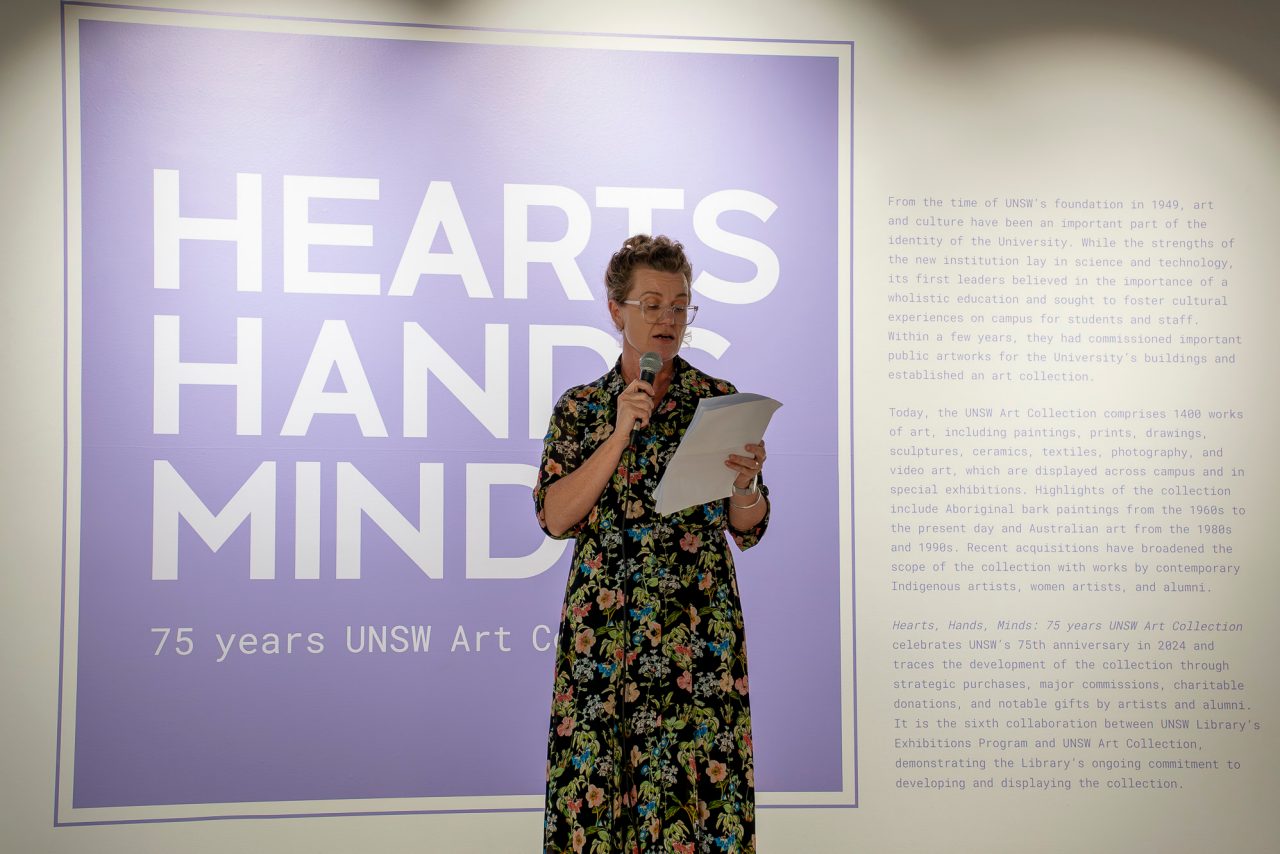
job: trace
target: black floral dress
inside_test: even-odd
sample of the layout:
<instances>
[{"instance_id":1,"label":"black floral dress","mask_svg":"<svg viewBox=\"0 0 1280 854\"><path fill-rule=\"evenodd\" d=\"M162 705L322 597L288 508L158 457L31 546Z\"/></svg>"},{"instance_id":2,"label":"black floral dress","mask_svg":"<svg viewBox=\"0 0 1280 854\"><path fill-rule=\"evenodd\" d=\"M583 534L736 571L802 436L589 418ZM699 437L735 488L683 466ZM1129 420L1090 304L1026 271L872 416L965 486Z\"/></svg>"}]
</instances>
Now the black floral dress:
<instances>
[{"instance_id":1,"label":"black floral dress","mask_svg":"<svg viewBox=\"0 0 1280 854\"><path fill-rule=\"evenodd\" d=\"M562 536L576 538L558 636L549 739L544 837L547 852L677 852L751 852L755 850L753 758L743 620L728 535L743 549L753 546L765 532L768 515L751 531L728 531L726 500L697 506L663 517L654 512L652 495L701 398L733 393L730 383L707 376L677 356L670 387L588 516ZM555 405L533 494L540 523L547 488L581 464L614 430L616 399L626 385L618 365L602 379L567 391Z\"/></svg>"}]
</instances>

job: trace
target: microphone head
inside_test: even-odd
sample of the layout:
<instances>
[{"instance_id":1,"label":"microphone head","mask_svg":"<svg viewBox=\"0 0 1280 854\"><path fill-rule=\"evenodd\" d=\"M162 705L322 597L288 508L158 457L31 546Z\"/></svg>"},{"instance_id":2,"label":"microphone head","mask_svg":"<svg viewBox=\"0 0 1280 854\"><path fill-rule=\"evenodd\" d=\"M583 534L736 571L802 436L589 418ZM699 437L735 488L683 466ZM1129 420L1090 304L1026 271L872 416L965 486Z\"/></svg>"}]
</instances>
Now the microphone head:
<instances>
[{"instance_id":1,"label":"microphone head","mask_svg":"<svg viewBox=\"0 0 1280 854\"><path fill-rule=\"evenodd\" d=\"M663 367L663 360L657 352L650 351L642 355L639 360L640 378L647 383L652 383L657 373Z\"/></svg>"}]
</instances>

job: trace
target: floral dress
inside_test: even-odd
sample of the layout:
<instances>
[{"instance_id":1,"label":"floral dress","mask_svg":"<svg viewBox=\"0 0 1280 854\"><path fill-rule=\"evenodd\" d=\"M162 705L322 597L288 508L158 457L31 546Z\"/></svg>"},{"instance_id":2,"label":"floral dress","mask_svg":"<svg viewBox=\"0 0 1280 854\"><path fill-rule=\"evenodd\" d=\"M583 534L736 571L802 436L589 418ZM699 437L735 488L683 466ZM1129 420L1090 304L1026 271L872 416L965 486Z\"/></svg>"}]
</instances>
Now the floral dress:
<instances>
[{"instance_id":1,"label":"floral dress","mask_svg":"<svg viewBox=\"0 0 1280 854\"><path fill-rule=\"evenodd\" d=\"M729 383L707 376L676 356L672 384L589 514L563 536L576 538L558 636L549 738L544 838L546 852L754 852L754 774L743 620L728 535L743 549L753 546L765 532L768 516L750 531L729 531L727 501L720 500L661 517L654 512L652 494L693 415L699 399L735 392ZM582 464L614 430L616 399L626 386L618 365L602 378L564 393L554 409L533 494L540 524L547 487Z\"/></svg>"}]
</instances>

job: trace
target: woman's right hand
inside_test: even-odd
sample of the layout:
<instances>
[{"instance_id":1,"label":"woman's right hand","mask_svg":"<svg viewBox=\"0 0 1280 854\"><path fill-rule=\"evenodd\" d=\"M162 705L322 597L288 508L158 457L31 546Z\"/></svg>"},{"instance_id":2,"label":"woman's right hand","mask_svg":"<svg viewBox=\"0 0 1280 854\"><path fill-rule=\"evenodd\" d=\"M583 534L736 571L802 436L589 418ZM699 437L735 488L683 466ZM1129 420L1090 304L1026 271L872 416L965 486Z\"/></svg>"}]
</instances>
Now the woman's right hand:
<instances>
[{"instance_id":1,"label":"woman's right hand","mask_svg":"<svg viewBox=\"0 0 1280 854\"><path fill-rule=\"evenodd\" d=\"M634 428L647 426L654 407L654 389L650 384L640 379L635 379L618 396L616 405L617 413L614 433L629 438Z\"/></svg>"}]
</instances>

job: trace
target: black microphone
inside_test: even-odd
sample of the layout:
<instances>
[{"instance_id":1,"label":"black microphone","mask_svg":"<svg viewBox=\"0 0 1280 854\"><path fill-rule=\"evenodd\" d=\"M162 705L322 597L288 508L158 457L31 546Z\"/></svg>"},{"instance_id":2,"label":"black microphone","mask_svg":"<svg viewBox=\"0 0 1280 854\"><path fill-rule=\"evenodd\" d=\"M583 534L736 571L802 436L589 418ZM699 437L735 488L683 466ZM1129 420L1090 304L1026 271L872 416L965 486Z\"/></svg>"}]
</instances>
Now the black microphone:
<instances>
[{"instance_id":1,"label":"black microphone","mask_svg":"<svg viewBox=\"0 0 1280 854\"><path fill-rule=\"evenodd\" d=\"M647 383L652 384L658 371L661 370L663 363L662 358L655 352L651 351L642 355L639 361L640 375L640 379Z\"/></svg>"},{"instance_id":2,"label":"black microphone","mask_svg":"<svg viewBox=\"0 0 1280 854\"><path fill-rule=\"evenodd\" d=\"M658 371L662 369L663 363L661 356L655 352L651 351L642 355L639 360L640 380L652 384ZM633 425L633 437L641 429L641 423L638 419Z\"/></svg>"}]
</instances>

